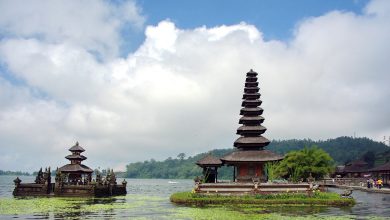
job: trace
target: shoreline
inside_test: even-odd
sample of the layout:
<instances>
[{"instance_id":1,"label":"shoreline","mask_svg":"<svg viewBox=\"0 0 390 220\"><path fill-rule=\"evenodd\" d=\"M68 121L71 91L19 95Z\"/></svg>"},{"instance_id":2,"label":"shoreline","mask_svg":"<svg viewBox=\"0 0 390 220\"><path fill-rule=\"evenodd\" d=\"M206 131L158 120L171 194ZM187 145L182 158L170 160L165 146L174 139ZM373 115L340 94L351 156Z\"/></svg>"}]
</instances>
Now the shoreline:
<instances>
[{"instance_id":1,"label":"shoreline","mask_svg":"<svg viewBox=\"0 0 390 220\"><path fill-rule=\"evenodd\" d=\"M344 189L350 189L364 191L364 192L377 193L390 194L390 188L383 188L382 186L382 189L374 188L370 188L359 186L351 186L345 185L327 184L322 186L328 187Z\"/></svg>"}]
</instances>

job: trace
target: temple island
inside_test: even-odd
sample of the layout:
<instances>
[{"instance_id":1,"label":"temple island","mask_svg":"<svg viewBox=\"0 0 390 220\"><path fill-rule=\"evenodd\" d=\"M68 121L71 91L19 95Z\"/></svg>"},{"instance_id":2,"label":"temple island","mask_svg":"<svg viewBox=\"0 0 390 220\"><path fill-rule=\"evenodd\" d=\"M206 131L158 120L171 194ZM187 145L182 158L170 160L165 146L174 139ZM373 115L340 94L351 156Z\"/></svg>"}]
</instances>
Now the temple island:
<instances>
[{"instance_id":1,"label":"temple island","mask_svg":"<svg viewBox=\"0 0 390 220\"><path fill-rule=\"evenodd\" d=\"M241 117L239 121L240 126L237 130L237 134L241 136L234 143L235 150L231 153L220 158L209 155L207 155L195 163L203 169L203 178L195 177L195 188L190 192L180 192L172 194L170 198L171 202L178 204L196 206L214 205L233 206L239 205L251 208L258 208L258 205L269 205L273 206L277 205L290 206L298 205L303 206L352 206L355 202L353 198L342 197L336 193L322 192L319 189L319 185L315 185L312 178L308 178L307 182L296 183L284 182L276 182L268 181L268 170L266 164L276 162L284 159L284 157L264 148L271 142L267 139L263 135L267 129L261 124L265 121L262 116L263 110L260 106L262 102L260 98L258 78L258 74L251 69L246 75L245 85L242 104L240 112ZM222 166L229 166L233 167L233 173L231 181L218 180L218 169Z\"/></svg>"},{"instance_id":2,"label":"temple island","mask_svg":"<svg viewBox=\"0 0 390 220\"><path fill-rule=\"evenodd\" d=\"M39 170L34 183L23 183L18 177L14 180L15 186L13 193L14 196L95 196L97 197L104 196L127 195L126 187L127 183L125 180L120 184L117 183L115 174L113 170L109 170L106 176L102 177L101 173L96 173L96 180L92 178L93 170L80 162L84 161L88 158L80 154L85 151L76 141L76 144L69 149L72 154L65 157L71 162L59 168L57 168L55 176L55 183L51 183L51 172L50 167L44 169L46 171Z\"/></svg>"},{"instance_id":3,"label":"temple island","mask_svg":"<svg viewBox=\"0 0 390 220\"><path fill-rule=\"evenodd\" d=\"M246 74L245 85L242 104L241 106L239 124L242 124L237 130L237 134L241 136L233 143L236 150L231 153L220 158L213 157L212 155L208 155L196 163L199 167L203 168L203 179L195 180L195 191L198 193L216 193L220 194L233 193L260 193L264 194L291 191L298 191L305 192L310 190L311 185L307 183L293 184L274 184L266 182L268 179L264 165L268 162L280 161L284 157L264 148L271 142L263 136L267 129L262 125L264 121L263 110L260 106L263 102L259 99L261 95L259 91L258 73L251 70ZM232 183L218 182L218 168L224 165L233 167Z\"/></svg>"}]
</instances>

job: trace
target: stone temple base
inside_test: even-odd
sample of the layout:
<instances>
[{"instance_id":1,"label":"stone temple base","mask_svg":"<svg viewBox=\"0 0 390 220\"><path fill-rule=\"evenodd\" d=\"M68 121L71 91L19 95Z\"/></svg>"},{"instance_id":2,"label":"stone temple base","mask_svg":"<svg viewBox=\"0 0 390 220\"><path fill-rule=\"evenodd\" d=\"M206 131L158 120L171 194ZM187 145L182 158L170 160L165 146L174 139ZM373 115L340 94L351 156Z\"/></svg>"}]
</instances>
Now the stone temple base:
<instances>
[{"instance_id":1,"label":"stone temple base","mask_svg":"<svg viewBox=\"0 0 390 220\"><path fill-rule=\"evenodd\" d=\"M53 196L76 197L93 196L97 197L101 197L122 195L126 195L127 193L125 184L120 185L118 184L96 185L67 185L59 186L56 184L44 184L26 183L24 184L20 184L16 186L13 192L13 196Z\"/></svg>"},{"instance_id":2,"label":"stone temple base","mask_svg":"<svg viewBox=\"0 0 390 220\"><path fill-rule=\"evenodd\" d=\"M291 184L293 183L282 183L278 184L270 183L261 183L257 184L249 183L200 183L195 185L195 192L202 194L206 193L221 194L262 194L285 193L293 192L298 193L311 193L312 189L311 185L307 183Z\"/></svg>"}]
</instances>

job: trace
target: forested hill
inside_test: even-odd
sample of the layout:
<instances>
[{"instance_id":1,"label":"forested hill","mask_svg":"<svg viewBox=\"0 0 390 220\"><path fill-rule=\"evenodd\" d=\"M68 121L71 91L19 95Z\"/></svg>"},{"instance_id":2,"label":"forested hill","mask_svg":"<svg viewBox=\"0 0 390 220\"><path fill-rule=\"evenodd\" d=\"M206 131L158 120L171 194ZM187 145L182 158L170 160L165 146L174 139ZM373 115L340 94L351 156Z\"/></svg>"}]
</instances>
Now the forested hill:
<instances>
[{"instance_id":1,"label":"forested hill","mask_svg":"<svg viewBox=\"0 0 390 220\"><path fill-rule=\"evenodd\" d=\"M336 164L344 164L352 160L364 158L375 161L375 156L380 155L384 152L389 150L390 148L382 143L365 138L340 137L335 139L331 139L324 141L314 141L309 139L299 140L295 139L291 140L273 140L267 148L269 150L284 154L292 150L297 150L315 145L329 153L332 158L334 159ZM169 179L184 178L193 178L201 175L201 169L194 163L209 153L217 157L221 157L226 154L232 152L233 148L228 149L218 149L207 152L186 158L184 153L180 153L177 158L169 158L163 161L157 161L152 159L148 161L132 163L128 164L125 176L129 178L165 178ZM231 168L227 167L222 167L219 172L221 178L229 179L232 174Z\"/></svg>"},{"instance_id":2,"label":"forested hill","mask_svg":"<svg viewBox=\"0 0 390 220\"><path fill-rule=\"evenodd\" d=\"M315 145L329 153L336 163L337 164L344 164L349 161L362 158L363 155L368 152L369 153L371 152L375 154L381 153L385 151L390 149L390 148L381 142L377 142L367 138L339 137L335 139L329 139L325 141L314 141L309 139L299 140L294 139L292 140L272 141L268 149L279 153L284 154L292 150L297 150L301 149L306 146L311 147L309 146Z\"/></svg>"}]
</instances>

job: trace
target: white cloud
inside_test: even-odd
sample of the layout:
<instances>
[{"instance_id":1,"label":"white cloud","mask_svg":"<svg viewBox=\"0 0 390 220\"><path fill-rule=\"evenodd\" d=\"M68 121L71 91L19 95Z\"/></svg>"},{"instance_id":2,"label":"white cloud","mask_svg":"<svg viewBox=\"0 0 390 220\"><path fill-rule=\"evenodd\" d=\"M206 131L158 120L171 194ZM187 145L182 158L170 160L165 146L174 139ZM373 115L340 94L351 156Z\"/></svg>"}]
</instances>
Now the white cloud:
<instances>
[{"instance_id":1,"label":"white cloud","mask_svg":"<svg viewBox=\"0 0 390 220\"><path fill-rule=\"evenodd\" d=\"M255 26L244 23L231 26L205 27L184 30L177 28L172 21L162 21L158 25L146 27L146 39L138 49L124 58L112 57L118 47L119 35L117 25L110 29L112 34L97 37L98 45L104 45L110 50L100 50L103 56L112 56L100 63L90 48L99 49L89 43L74 44L77 32L63 25L69 35L61 35L48 26L42 30L47 38L40 39L24 29L23 23L12 20L0 23L0 28L9 32L8 37L0 42L0 60L12 75L22 81L23 85L16 85L5 79L0 79L0 153L3 159L0 163L1 169L25 169L32 170L45 165L59 166L65 162L66 151L77 139L86 149L87 163L93 167L122 166L127 163L151 158L162 159L183 152L191 154L219 147L231 147L235 138L245 74L251 67L260 73L260 81L266 128L266 137L279 139L292 138L328 138L355 133L376 138L388 133L390 129L387 115L390 109L385 99L390 95L388 58L390 54L389 37L389 10L384 10L389 3L385 1L372 1L363 15L334 11L319 17L309 18L297 25L294 38L290 42L264 41L261 33ZM117 17L106 19L95 16L93 28L95 33L111 25ZM131 2L122 7L110 6L112 10L129 10L138 15L135 4ZM94 37L83 35L87 42L95 42ZM142 20L135 19L131 25L142 25ZM35 26L42 21L31 19ZM20 157L25 160L21 168Z\"/></svg>"},{"instance_id":2,"label":"white cloud","mask_svg":"<svg viewBox=\"0 0 390 220\"><path fill-rule=\"evenodd\" d=\"M2 0L0 3L0 33L4 34L9 37L26 38L36 38L49 43L67 43L95 53L104 58L117 55L121 42L120 33L121 29L126 23L130 23L133 27L138 29L143 26L145 18L140 14L140 10L133 1L128 1L118 5L111 5L108 1L98 0L84 0L78 1L56 0L34 0L30 1L16 0Z\"/></svg>"}]
</instances>

